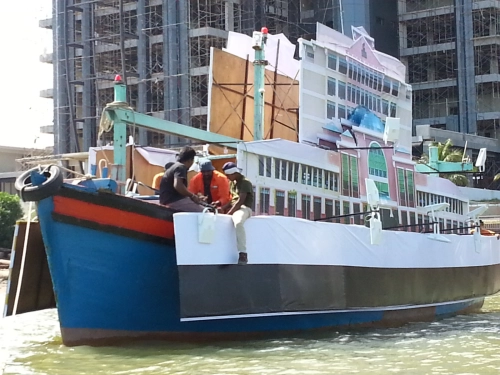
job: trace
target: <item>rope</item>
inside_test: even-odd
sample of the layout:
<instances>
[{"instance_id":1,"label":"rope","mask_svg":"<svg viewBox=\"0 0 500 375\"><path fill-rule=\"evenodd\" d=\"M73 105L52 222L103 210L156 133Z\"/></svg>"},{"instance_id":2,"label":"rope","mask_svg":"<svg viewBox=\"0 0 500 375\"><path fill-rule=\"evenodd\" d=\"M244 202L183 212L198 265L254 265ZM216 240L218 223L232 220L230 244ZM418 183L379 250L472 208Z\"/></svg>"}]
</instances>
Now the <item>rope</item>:
<instances>
[{"instance_id":1,"label":"rope","mask_svg":"<svg viewBox=\"0 0 500 375\"><path fill-rule=\"evenodd\" d=\"M120 109L125 109L129 110L133 112L133 110L127 102L121 102L113 101L115 102L108 103L105 108L104 107L100 120L98 137L99 139L104 132L108 132L112 129L113 125L113 120L108 116L106 116L106 112L111 110Z\"/></svg>"},{"instance_id":2,"label":"rope","mask_svg":"<svg viewBox=\"0 0 500 375\"><path fill-rule=\"evenodd\" d=\"M131 108L127 102L118 101L114 101L107 104L102 113L99 125L98 139L100 139L104 132L109 132L113 127L113 121L110 117L106 115L106 112L117 109L124 109L132 111L132 137L134 140L133 144L131 145L132 179L133 182L135 178L135 135L136 126L135 113L133 108ZM103 152L104 157L106 160L108 167L115 164L109 162L105 152ZM101 146L101 151L104 151L102 145Z\"/></svg>"}]
</instances>

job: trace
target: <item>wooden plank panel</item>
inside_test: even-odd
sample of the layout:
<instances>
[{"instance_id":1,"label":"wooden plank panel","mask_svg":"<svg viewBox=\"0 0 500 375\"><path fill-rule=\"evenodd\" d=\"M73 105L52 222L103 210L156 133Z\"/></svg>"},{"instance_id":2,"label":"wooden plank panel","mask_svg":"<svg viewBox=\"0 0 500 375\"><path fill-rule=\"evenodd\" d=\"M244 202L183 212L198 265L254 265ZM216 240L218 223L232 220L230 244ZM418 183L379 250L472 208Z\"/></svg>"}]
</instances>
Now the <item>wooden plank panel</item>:
<instances>
[{"instance_id":1,"label":"wooden plank panel","mask_svg":"<svg viewBox=\"0 0 500 375\"><path fill-rule=\"evenodd\" d=\"M217 49L212 49L213 53L212 80L209 126L210 130L219 134L241 139L242 122L244 123L243 130L243 140L248 141L253 140L254 105L253 94L253 82L254 70L251 62L248 67L247 92L245 96L245 72L246 60ZM276 86L273 88L275 72L266 69L265 76L265 85L264 136L268 140L272 123L274 127L274 138L280 138L298 142L297 128L299 93L298 81L280 74L276 74ZM273 89L276 91L275 97L274 118L272 118L272 109Z\"/></svg>"},{"instance_id":2,"label":"wooden plank panel","mask_svg":"<svg viewBox=\"0 0 500 375\"><path fill-rule=\"evenodd\" d=\"M30 228L25 265L17 309L17 314L51 308L56 306L52 282L50 275L44 246L39 224L38 222L32 222ZM9 276L9 286L6 299L7 307L6 316L12 315L19 280L24 244L26 233L27 222L22 221L18 223L19 229L15 242L14 251L14 264Z\"/></svg>"}]
</instances>

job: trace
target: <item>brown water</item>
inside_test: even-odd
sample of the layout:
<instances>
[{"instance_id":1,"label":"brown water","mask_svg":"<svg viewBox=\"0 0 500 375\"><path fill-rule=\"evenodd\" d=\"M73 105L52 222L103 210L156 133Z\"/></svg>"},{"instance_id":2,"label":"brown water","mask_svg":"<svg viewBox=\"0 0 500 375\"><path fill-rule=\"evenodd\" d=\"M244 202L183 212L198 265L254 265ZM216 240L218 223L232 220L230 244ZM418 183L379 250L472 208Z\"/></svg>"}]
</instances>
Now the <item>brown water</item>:
<instances>
[{"instance_id":1,"label":"brown water","mask_svg":"<svg viewBox=\"0 0 500 375\"><path fill-rule=\"evenodd\" d=\"M50 310L22 315L12 318L0 319L0 373L5 375L20 374L74 375L79 374L235 374L305 374L309 375L326 374L500 374L500 294L487 299L482 313L451 318L440 322L412 324L396 329L333 333L280 340L256 341L244 343L229 343L214 345L174 345L155 343L118 347L97 348L85 347L67 348L61 344L56 311Z\"/></svg>"}]
</instances>

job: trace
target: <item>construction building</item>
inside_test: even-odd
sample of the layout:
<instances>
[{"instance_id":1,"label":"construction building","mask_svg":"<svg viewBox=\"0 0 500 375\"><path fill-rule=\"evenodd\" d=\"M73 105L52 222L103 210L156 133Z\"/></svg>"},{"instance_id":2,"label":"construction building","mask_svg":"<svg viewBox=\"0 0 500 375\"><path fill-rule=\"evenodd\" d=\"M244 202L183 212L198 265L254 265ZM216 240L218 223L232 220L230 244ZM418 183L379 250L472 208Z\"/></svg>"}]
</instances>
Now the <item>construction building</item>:
<instances>
[{"instance_id":1,"label":"construction building","mask_svg":"<svg viewBox=\"0 0 500 375\"><path fill-rule=\"evenodd\" d=\"M407 81L413 86L413 116L414 134L423 138L444 141L449 138L456 146L464 147L466 141L474 161L479 148L488 147L488 156L485 175L481 187L493 187L492 178L497 172L500 159L500 74L499 69L500 47L498 40L500 33L500 3L496 1L462 0L398 0L400 58L407 66Z\"/></svg>"},{"instance_id":2,"label":"construction building","mask_svg":"<svg viewBox=\"0 0 500 375\"><path fill-rule=\"evenodd\" d=\"M113 80L116 74L121 74L128 84L128 102L137 111L176 122L204 129L207 125L208 73L211 47L224 48L229 31L249 34L265 25L271 34L284 33L293 43L300 37L313 38L317 21L350 34L351 24L363 27L383 42L378 50L397 55L397 0L383 1L386 6L380 7L380 0L359 0L346 2L341 0L182 0L53 0L53 18L40 21L40 26L53 30L54 52L42 57L42 61L54 64L54 87L43 91L41 95L54 100L54 127L45 131L54 132L56 153L85 151L97 143L96 132L100 115L106 104L113 101ZM178 145L180 139L137 129L135 141L142 145Z\"/></svg>"}]
</instances>

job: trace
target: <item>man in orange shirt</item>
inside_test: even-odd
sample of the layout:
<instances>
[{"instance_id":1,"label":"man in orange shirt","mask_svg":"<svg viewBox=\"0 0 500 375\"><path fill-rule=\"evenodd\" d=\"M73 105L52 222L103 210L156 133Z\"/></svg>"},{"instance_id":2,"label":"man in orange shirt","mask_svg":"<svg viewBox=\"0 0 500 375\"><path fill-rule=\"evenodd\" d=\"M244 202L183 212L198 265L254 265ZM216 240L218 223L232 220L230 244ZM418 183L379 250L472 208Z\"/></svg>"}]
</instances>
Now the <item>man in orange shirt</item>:
<instances>
[{"instance_id":1,"label":"man in orange shirt","mask_svg":"<svg viewBox=\"0 0 500 375\"><path fill-rule=\"evenodd\" d=\"M231 196L229 186L229 179L222 173L216 171L209 159L201 159L199 162L200 172L193 177L189 183L188 190L192 193L203 197L202 199L209 204L213 204L217 206L224 206L231 200Z\"/></svg>"},{"instance_id":2,"label":"man in orange shirt","mask_svg":"<svg viewBox=\"0 0 500 375\"><path fill-rule=\"evenodd\" d=\"M500 240L500 235L495 233L496 232L484 228L484 223L481 219L480 222L480 232L482 236L496 236L498 240L499 238ZM475 229L473 229L469 232L472 234L476 233L475 232Z\"/></svg>"}]
</instances>

